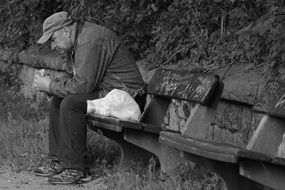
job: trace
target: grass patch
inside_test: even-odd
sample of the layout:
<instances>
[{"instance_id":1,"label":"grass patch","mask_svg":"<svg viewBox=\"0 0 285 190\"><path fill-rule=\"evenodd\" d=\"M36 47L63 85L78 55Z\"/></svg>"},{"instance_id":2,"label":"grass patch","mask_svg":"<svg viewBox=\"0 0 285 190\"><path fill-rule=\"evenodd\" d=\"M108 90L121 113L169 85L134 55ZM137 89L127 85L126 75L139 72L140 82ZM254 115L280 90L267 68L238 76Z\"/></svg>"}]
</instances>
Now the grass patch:
<instances>
[{"instance_id":1,"label":"grass patch","mask_svg":"<svg viewBox=\"0 0 285 190\"><path fill-rule=\"evenodd\" d=\"M16 171L27 170L31 170L43 161L48 151L48 101L39 103L23 98L22 95L18 94L16 88L5 88L0 93L0 142L2 146L0 148L0 165L9 165ZM119 156L119 150L117 145L103 136L90 130L88 133L88 147L90 160L92 160L89 164L93 167L100 164L110 167L115 164Z\"/></svg>"},{"instance_id":2,"label":"grass patch","mask_svg":"<svg viewBox=\"0 0 285 190\"><path fill-rule=\"evenodd\" d=\"M187 190L225 190L226 188L223 181L217 175L212 173L197 166L191 168L188 164L181 167L180 174L177 176L164 176L160 175L158 176L151 172L145 167L137 167L135 163L135 165L130 164L129 166L123 168L116 166L109 169L103 169L105 175L100 175L100 177L95 180L97 184L101 184L99 189L112 190Z\"/></svg>"},{"instance_id":3,"label":"grass patch","mask_svg":"<svg viewBox=\"0 0 285 190\"><path fill-rule=\"evenodd\" d=\"M25 100L21 95L17 94L17 88L2 88L2 91L0 93L0 131L1 129L0 138L1 147L0 156L0 165L8 164L16 171L20 171L24 169L30 170L33 167L40 161L47 150L47 117L43 113L46 106L44 105L40 105L36 108L33 103L28 100Z\"/></svg>"}]
</instances>

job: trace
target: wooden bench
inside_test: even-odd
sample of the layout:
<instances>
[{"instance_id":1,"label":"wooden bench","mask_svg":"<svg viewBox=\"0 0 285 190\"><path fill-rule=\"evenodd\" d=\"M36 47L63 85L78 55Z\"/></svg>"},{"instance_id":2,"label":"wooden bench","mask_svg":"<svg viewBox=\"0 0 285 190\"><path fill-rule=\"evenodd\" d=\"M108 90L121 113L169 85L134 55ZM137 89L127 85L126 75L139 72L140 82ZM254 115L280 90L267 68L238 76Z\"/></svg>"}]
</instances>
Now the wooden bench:
<instances>
[{"instance_id":1,"label":"wooden bench","mask_svg":"<svg viewBox=\"0 0 285 190\"><path fill-rule=\"evenodd\" d=\"M195 73L184 71L162 69L158 69L155 73L148 85L147 89L147 93L151 98L150 102L142 114L140 121L136 122L125 121L110 117L98 116L89 116L89 122L93 128L100 128L106 136L114 140L120 145L122 154L121 163L125 160L135 159L132 157L145 155L149 152L157 156L160 162L162 172L175 173L177 167L180 163L185 161L185 159L180 157L180 151L167 145L159 143L159 135L162 130L166 131L170 130L165 128L164 121L173 100L191 102L197 102L198 104L194 108L197 113L202 113L204 118L199 118L210 121L209 117L212 117L220 95L221 87L218 76L213 74Z\"/></svg>"},{"instance_id":2,"label":"wooden bench","mask_svg":"<svg viewBox=\"0 0 285 190\"><path fill-rule=\"evenodd\" d=\"M229 189L264 189L263 185L275 189L284 189L285 185L283 178L285 175L285 159L276 157L276 153L282 139L285 128L285 112L284 104L285 84L277 81L269 81L266 85L258 101L253 108L253 111L264 114L254 134L245 148L223 143L217 143L200 138L203 131L195 120L195 116L199 118L202 116L196 114L191 118L187 127L190 132L182 134L167 132L161 132L160 137L160 142L173 147L181 151L181 156L205 167L219 174L224 180ZM192 133L196 131L197 133Z\"/></svg>"},{"instance_id":3,"label":"wooden bench","mask_svg":"<svg viewBox=\"0 0 285 190\"><path fill-rule=\"evenodd\" d=\"M285 189L285 182L284 178L285 174L285 159L277 156L280 143L283 142L283 136L285 129L285 83L280 81L272 80L268 81L259 99L253 108L253 111L264 114L254 134L248 144L245 150L239 150L239 170L241 175L266 186L276 189Z\"/></svg>"}]
</instances>

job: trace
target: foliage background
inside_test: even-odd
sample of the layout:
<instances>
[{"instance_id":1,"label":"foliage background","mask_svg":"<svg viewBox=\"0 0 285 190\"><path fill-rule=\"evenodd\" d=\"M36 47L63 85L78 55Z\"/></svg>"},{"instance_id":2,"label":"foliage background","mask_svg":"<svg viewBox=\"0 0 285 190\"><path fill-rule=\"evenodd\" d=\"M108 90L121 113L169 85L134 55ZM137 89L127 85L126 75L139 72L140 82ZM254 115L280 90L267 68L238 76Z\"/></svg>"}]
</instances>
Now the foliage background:
<instances>
[{"instance_id":1,"label":"foliage background","mask_svg":"<svg viewBox=\"0 0 285 190\"><path fill-rule=\"evenodd\" d=\"M65 10L69 12L75 20L89 21L104 25L113 30L122 37L124 41L137 59L146 59L155 66L173 63L177 64L182 63L186 68L188 64L193 64L207 71L221 66L233 64L251 63L253 68L264 65L266 76L271 77L277 75L284 78L285 70L282 65L285 61L285 0L279 0L110 0L106 1L102 0L8 0L0 6L0 22L2 26L0 30L0 47L16 47L24 50L34 44L41 34L41 25L45 18L54 12Z\"/></svg>"}]
</instances>

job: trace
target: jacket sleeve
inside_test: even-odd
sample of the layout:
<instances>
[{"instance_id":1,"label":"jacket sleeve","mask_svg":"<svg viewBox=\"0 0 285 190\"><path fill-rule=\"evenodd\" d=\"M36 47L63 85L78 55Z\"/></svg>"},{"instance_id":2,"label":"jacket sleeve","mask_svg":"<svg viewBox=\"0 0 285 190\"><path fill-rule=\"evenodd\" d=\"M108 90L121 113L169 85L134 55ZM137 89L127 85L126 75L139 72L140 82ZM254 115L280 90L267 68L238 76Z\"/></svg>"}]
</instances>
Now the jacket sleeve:
<instances>
[{"instance_id":1,"label":"jacket sleeve","mask_svg":"<svg viewBox=\"0 0 285 190\"><path fill-rule=\"evenodd\" d=\"M111 50L114 49L107 44L111 43L106 43L104 38L100 38L95 41L84 40L79 43L75 51L75 56L74 71L73 75L69 78L59 78L52 80L49 91L51 95L55 95L61 97L63 97L69 94L78 93L90 93L95 91L100 83L105 73L107 67L112 58L112 54Z\"/></svg>"}]
</instances>

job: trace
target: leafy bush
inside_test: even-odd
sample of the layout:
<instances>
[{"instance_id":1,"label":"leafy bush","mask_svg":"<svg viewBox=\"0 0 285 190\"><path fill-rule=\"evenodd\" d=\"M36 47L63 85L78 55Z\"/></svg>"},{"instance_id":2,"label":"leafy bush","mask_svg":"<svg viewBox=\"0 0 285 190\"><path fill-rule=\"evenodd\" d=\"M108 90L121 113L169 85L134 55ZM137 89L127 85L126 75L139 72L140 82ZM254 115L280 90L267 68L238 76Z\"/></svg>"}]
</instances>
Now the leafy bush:
<instances>
[{"instance_id":1,"label":"leafy bush","mask_svg":"<svg viewBox=\"0 0 285 190\"><path fill-rule=\"evenodd\" d=\"M258 18L252 23L246 27L239 31L240 36L240 40L243 41L245 51L248 51L247 56L253 60L256 65L260 64L264 65L266 73L269 77L276 77L276 73L281 79L285 79L285 68L284 70L285 57L285 1L267 1L266 6L267 8L265 14L262 15L262 17Z\"/></svg>"},{"instance_id":2,"label":"leafy bush","mask_svg":"<svg viewBox=\"0 0 285 190\"><path fill-rule=\"evenodd\" d=\"M182 62L190 62L207 70L226 65L244 63L252 63L252 68L263 63L268 69L282 64L285 58L284 51L284 0L280 1L258 0L253 1L245 0L240 1L232 0L201 0L197 1L191 0L111 0L107 1L101 0L17 0L9 0L0 10L1 15L0 22L3 26L0 30L0 46L5 47L17 47L24 49L34 44L41 34L41 24L45 18L54 12L65 10L69 12L75 20L89 21L104 25L118 33L123 39L137 59L148 58L158 65ZM285 69L279 71L285 73Z\"/></svg>"},{"instance_id":3,"label":"leafy bush","mask_svg":"<svg viewBox=\"0 0 285 190\"><path fill-rule=\"evenodd\" d=\"M0 28L0 46L5 47L17 47L24 49L34 44L41 34L42 21L52 13L64 10L69 12L75 20L85 21L89 21L104 25L118 33L129 47L136 57L140 56L141 50L145 50L149 46L148 41L150 39L151 25L154 21L157 9L154 3L149 3L148 1L128 0L112 0L108 1L98 0L96 1L72 0L9 0L4 7L0 7L0 14L5 16L0 18L0 23L8 27Z\"/></svg>"}]
</instances>

